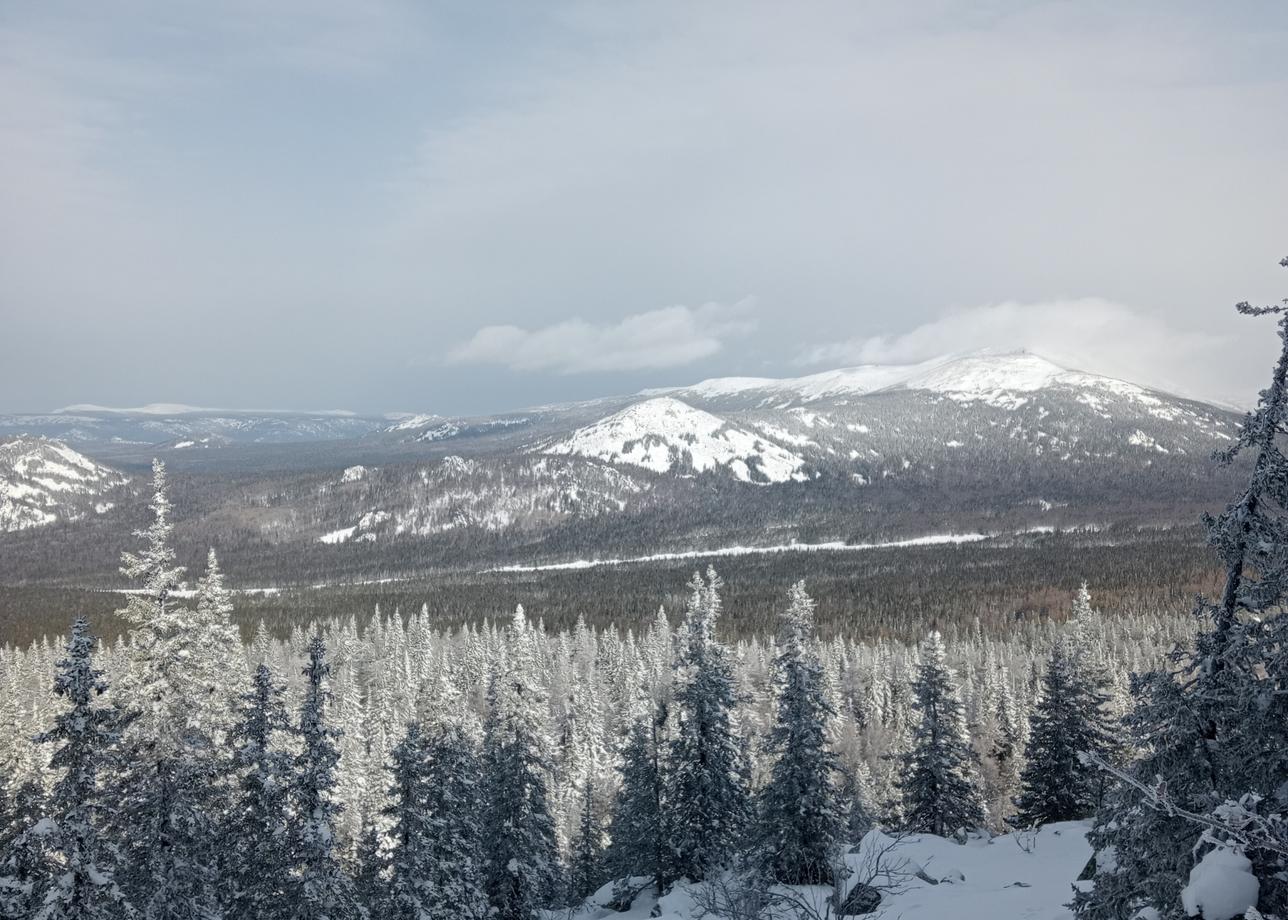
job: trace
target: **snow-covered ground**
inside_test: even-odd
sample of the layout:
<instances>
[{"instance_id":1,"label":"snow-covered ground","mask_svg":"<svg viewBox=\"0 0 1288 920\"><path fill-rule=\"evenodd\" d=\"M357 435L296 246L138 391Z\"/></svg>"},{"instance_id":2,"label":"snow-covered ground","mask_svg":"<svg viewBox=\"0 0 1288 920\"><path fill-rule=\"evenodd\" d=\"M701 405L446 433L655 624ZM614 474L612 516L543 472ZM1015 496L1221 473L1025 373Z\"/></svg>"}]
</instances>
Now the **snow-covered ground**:
<instances>
[{"instance_id":1,"label":"snow-covered ground","mask_svg":"<svg viewBox=\"0 0 1288 920\"><path fill-rule=\"evenodd\" d=\"M847 887L863 881L885 890L879 908L866 916L905 920L1066 920L1074 915L1064 906L1071 900L1076 879L1092 855L1085 838L1087 822L1050 824L1039 831L1010 834L989 840L973 839L964 844L928 835L909 836L898 840L872 831L846 860L853 871ZM612 894L611 886L603 887L572 920L646 920L696 920L715 895L709 886L680 884L660 900L650 891L640 895L625 913L606 906ZM809 905L805 908L784 908L783 920L834 918L837 912L827 913L827 889L784 889L782 902Z\"/></svg>"}]
</instances>

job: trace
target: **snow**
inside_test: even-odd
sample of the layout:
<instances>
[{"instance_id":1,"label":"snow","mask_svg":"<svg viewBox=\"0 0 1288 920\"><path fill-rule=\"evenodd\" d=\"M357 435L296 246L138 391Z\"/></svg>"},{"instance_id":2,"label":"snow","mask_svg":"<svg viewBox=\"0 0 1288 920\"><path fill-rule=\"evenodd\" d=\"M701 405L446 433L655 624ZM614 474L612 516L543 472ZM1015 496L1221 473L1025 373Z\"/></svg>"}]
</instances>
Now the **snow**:
<instances>
[{"instance_id":1,"label":"snow","mask_svg":"<svg viewBox=\"0 0 1288 920\"><path fill-rule=\"evenodd\" d=\"M1256 907L1259 895L1259 881L1252 872L1250 860L1242 854L1225 847L1218 847L1206 853L1190 873L1189 882L1182 891L1181 900L1188 916L1201 917L1205 920L1231 920L1244 914L1247 909Z\"/></svg>"},{"instance_id":2,"label":"snow","mask_svg":"<svg viewBox=\"0 0 1288 920\"><path fill-rule=\"evenodd\" d=\"M671 397L659 397L632 405L591 425L577 430L569 438L544 447L545 453L583 456L608 462L630 464L661 473L678 467L700 472L724 468L742 481L778 483L806 480L803 458L774 442L752 432L732 426L724 419Z\"/></svg>"},{"instance_id":3,"label":"snow","mask_svg":"<svg viewBox=\"0 0 1288 920\"><path fill-rule=\"evenodd\" d=\"M928 835L894 838L877 831L870 832L846 858L852 874L846 884L851 888L859 882L886 888L876 916L916 920L1068 920L1073 916L1065 905L1071 900L1073 883L1092 853L1086 841L1087 822L1050 823L1037 832L1019 832L989 839L972 838L964 844ZM628 911L617 913L607 906L612 895L611 885L600 888L570 920L646 920L694 920L703 914L704 885L680 882L660 900L650 887L642 891ZM781 913L784 919L794 916L835 916L825 903L829 890L822 888L778 889L796 904L808 904L814 910Z\"/></svg>"},{"instance_id":4,"label":"snow","mask_svg":"<svg viewBox=\"0 0 1288 920\"><path fill-rule=\"evenodd\" d=\"M184 449L194 447L196 442L192 440L183 440L185 441L180 441L174 444L174 449Z\"/></svg>"},{"instance_id":5,"label":"snow","mask_svg":"<svg viewBox=\"0 0 1288 920\"><path fill-rule=\"evenodd\" d=\"M82 516L94 507L101 515L112 503L97 502L97 507L91 500L125 483L128 479L116 470L102 465L58 442L41 438L21 437L0 444L0 532L19 530L51 523L59 519L72 520Z\"/></svg>"},{"instance_id":6,"label":"snow","mask_svg":"<svg viewBox=\"0 0 1288 920\"><path fill-rule=\"evenodd\" d=\"M336 544L346 542L358 529L356 525L350 527L338 529L325 534L319 537L320 542L328 544Z\"/></svg>"},{"instance_id":7,"label":"snow","mask_svg":"<svg viewBox=\"0 0 1288 920\"><path fill-rule=\"evenodd\" d=\"M421 428L441 419L441 416L430 414L417 414L399 419L396 423L384 429L388 432Z\"/></svg>"},{"instance_id":8,"label":"snow","mask_svg":"<svg viewBox=\"0 0 1288 920\"><path fill-rule=\"evenodd\" d=\"M522 572L576 570L596 567L747 555L763 555L794 552L817 552L862 551L875 549L960 544L986 540L996 535L979 533L929 535L901 540L871 543L845 543L840 541L823 543L794 543L770 546L733 546L714 549L672 552L625 558L608 558L544 564L503 566L487 570L494 572Z\"/></svg>"},{"instance_id":9,"label":"snow","mask_svg":"<svg viewBox=\"0 0 1288 920\"><path fill-rule=\"evenodd\" d=\"M349 466L344 470L340 482L347 483L361 481L366 477L367 472L367 468L361 465Z\"/></svg>"}]
</instances>

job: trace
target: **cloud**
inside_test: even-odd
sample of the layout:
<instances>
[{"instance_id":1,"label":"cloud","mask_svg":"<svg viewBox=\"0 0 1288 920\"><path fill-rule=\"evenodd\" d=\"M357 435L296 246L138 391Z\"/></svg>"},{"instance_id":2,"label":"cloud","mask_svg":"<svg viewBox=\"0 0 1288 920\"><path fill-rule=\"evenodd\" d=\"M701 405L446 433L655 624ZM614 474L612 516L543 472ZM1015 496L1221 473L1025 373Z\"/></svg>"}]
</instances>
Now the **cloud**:
<instances>
[{"instance_id":1,"label":"cloud","mask_svg":"<svg viewBox=\"0 0 1288 920\"><path fill-rule=\"evenodd\" d=\"M815 365L876 364L906 364L979 349L1028 350L1072 368L1118 377L1185 395L1241 404L1267 362L1252 360L1257 372L1249 377L1239 356L1264 351L1268 330L1232 317L1228 332L1219 333L1181 329L1159 314L1096 297L1031 303L1010 302L953 309L906 332L860 337L808 347L799 357L799 363Z\"/></svg>"},{"instance_id":2,"label":"cloud","mask_svg":"<svg viewBox=\"0 0 1288 920\"><path fill-rule=\"evenodd\" d=\"M594 324L578 318L531 330L512 325L485 326L450 351L446 360L451 364L491 364L522 371L551 371L562 374L640 370L683 366L718 353L724 346L724 339L753 332L757 322L750 316L751 300L744 300L732 305L709 303L696 308L679 305L631 315L614 324Z\"/></svg>"}]
</instances>

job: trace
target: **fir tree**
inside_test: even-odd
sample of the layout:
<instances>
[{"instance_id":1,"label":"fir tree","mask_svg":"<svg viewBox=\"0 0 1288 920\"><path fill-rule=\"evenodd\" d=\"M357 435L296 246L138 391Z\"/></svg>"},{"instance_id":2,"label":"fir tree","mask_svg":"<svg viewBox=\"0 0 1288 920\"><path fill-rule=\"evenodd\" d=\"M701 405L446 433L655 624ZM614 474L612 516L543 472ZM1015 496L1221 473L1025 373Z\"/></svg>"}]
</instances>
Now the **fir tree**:
<instances>
[{"instance_id":1,"label":"fir tree","mask_svg":"<svg viewBox=\"0 0 1288 920\"><path fill-rule=\"evenodd\" d=\"M664 783L662 768L663 743L662 732L666 722L666 710L660 707L653 714L642 717L632 726L622 755L620 791L616 800L610 828L610 843L606 856L606 867L613 877L621 879L639 876L650 878L660 891L667 858L666 826L663 801Z\"/></svg>"},{"instance_id":2,"label":"fir tree","mask_svg":"<svg viewBox=\"0 0 1288 920\"><path fill-rule=\"evenodd\" d=\"M579 814L578 830L573 849L569 883L569 903L574 906L578 905L597 890L603 882L603 848L602 833L595 807L593 781L587 778L583 784Z\"/></svg>"},{"instance_id":3,"label":"fir tree","mask_svg":"<svg viewBox=\"0 0 1288 920\"><path fill-rule=\"evenodd\" d=\"M121 732L121 715L118 710L94 705L94 700L108 689L102 672L93 666L93 652L96 642L83 618L74 622L66 657L60 661L53 692L65 699L67 708L55 720L54 728L40 736L40 741L59 745L51 758L50 767L62 773L46 804L53 823L51 838L57 857L57 866L38 916L42 920L107 920L131 913L114 878L114 853L101 837L106 803L99 772L112 757Z\"/></svg>"},{"instance_id":4,"label":"fir tree","mask_svg":"<svg viewBox=\"0 0 1288 920\"><path fill-rule=\"evenodd\" d=\"M330 670L325 660L326 648L321 636L316 636L309 645L309 662L303 673L306 678L305 695L299 719L299 731L303 748L296 761L296 770L291 791L294 804L293 848L295 884L288 909L288 916L302 920L354 920L367 914L356 901L351 881L342 869L336 850L335 821L343 807L334 801L335 771L338 759L335 741L340 733L326 724L326 707L329 694L324 686Z\"/></svg>"},{"instance_id":5,"label":"fir tree","mask_svg":"<svg viewBox=\"0 0 1288 920\"><path fill-rule=\"evenodd\" d=\"M945 650L939 633L933 630L920 648L921 662L913 687L913 707L921 716L913 734L911 750L904 756L902 784L904 823L906 830L942 836L982 825L985 815L975 777L973 752L965 732L964 710L950 671L945 662Z\"/></svg>"},{"instance_id":6,"label":"fir tree","mask_svg":"<svg viewBox=\"0 0 1288 920\"><path fill-rule=\"evenodd\" d=\"M1170 671L1156 671L1132 682L1133 694L1139 702L1127 721L1134 744L1143 752L1129 772L1142 786L1166 788L1169 800L1180 809L1202 815L1252 792L1270 803L1281 799L1288 772L1288 668L1281 634L1288 626L1281 610L1288 582L1288 461L1279 445L1288 426L1288 313L1284 307L1256 308L1242 302L1237 309L1246 315L1277 313L1281 347L1269 387L1261 392L1257 408L1245 416L1234 446L1217 457L1225 465L1251 452L1251 469L1245 490L1217 517L1205 517L1209 540L1225 568L1224 587L1218 600L1200 599L1195 612L1202 626L1192 649L1181 645L1172 653ZM1076 893L1073 906L1079 917L1106 920L1150 910L1162 920L1184 917L1179 895L1193 864L1201 829L1180 816L1150 808L1137 788L1123 783L1108 798L1088 836L1099 857L1112 851L1114 860L1103 862L1090 890ZM1249 851L1261 888L1261 908L1274 914L1288 910L1288 892L1281 858L1271 852Z\"/></svg>"},{"instance_id":7,"label":"fir tree","mask_svg":"<svg viewBox=\"0 0 1288 920\"><path fill-rule=\"evenodd\" d=\"M839 857L843 819L833 781L839 773L838 763L828 744L827 725L835 713L824 695L824 672L813 647L813 603L802 580L793 585L780 630L781 651L775 662L778 687L776 721L765 742L765 752L774 758L768 783L760 794L757 835L758 867L773 881L790 885L825 885L833 881L833 868Z\"/></svg>"},{"instance_id":8,"label":"fir tree","mask_svg":"<svg viewBox=\"0 0 1288 920\"><path fill-rule=\"evenodd\" d=\"M1080 820L1093 814L1102 802L1106 784L1103 772L1081 762L1082 753L1093 753L1108 761L1116 761L1118 748L1116 730L1107 711L1109 694L1091 682L1092 675L1078 671L1082 657L1075 654L1069 640L1056 641L1050 656L1044 678L1042 695L1032 720L1031 731L1025 754L1026 765L1021 777L1022 792L1017 801L1016 824L1024 827L1062 821Z\"/></svg>"},{"instance_id":9,"label":"fir tree","mask_svg":"<svg viewBox=\"0 0 1288 920\"><path fill-rule=\"evenodd\" d=\"M667 774L668 877L702 880L732 858L748 820L750 811L749 770L746 751L734 729L733 714L738 701L727 653L714 637L714 627L720 613L720 579L710 568L706 583L697 572L690 583L691 594L684 625L675 696L677 716L676 734L670 746Z\"/></svg>"},{"instance_id":10,"label":"fir tree","mask_svg":"<svg viewBox=\"0 0 1288 920\"><path fill-rule=\"evenodd\" d=\"M480 765L475 746L458 723L449 722L438 727L429 737L426 754L425 803L429 824L425 861L427 870L423 920L485 920L490 911L483 881L484 845L479 818L482 803L480 799Z\"/></svg>"},{"instance_id":11,"label":"fir tree","mask_svg":"<svg viewBox=\"0 0 1288 920\"><path fill-rule=\"evenodd\" d=\"M0 917L4 920L27 920L34 915L38 906L43 904L49 880L47 831L54 829L50 821L42 820L46 810L45 794L35 782L27 781L18 787L11 803L6 801L0 832Z\"/></svg>"},{"instance_id":12,"label":"fir tree","mask_svg":"<svg viewBox=\"0 0 1288 920\"><path fill-rule=\"evenodd\" d=\"M544 721L548 705L536 676L532 631L518 607L507 634L512 656L505 673L496 673L492 680L491 707L485 727L484 758L484 832L488 845L486 888L497 920L530 920L557 898L560 873L554 823L548 803L549 767L546 752L550 748Z\"/></svg>"},{"instance_id":13,"label":"fir tree","mask_svg":"<svg viewBox=\"0 0 1288 920\"><path fill-rule=\"evenodd\" d=\"M283 689L274 684L269 668L262 663L256 669L251 690L241 697L240 718L231 731L234 764L239 776L237 794L228 819L226 865L229 915L250 920L273 920L285 916L285 900L291 888L290 866L287 855L291 838L287 798L292 769L291 757L280 749L281 738L289 736L292 731L282 699Z\"/></svg>"},{"instance_id":14,"label":"fir tree","mask_svg":"<svg viewBox=\"0 0 1288 920\"><path fill-rule=\"evenodd\" d=\"M432 833L432 817L427 809L428 789L428 750L419 726L410 722L405 736L393 750L391 770L393 783L388 792L392 800L384 813L392 822L393 851L390 858L391 875L385 914L392 920L421 920L427 912L425 905L428 896L430 845Z\"/></svg>"}]
</instances>

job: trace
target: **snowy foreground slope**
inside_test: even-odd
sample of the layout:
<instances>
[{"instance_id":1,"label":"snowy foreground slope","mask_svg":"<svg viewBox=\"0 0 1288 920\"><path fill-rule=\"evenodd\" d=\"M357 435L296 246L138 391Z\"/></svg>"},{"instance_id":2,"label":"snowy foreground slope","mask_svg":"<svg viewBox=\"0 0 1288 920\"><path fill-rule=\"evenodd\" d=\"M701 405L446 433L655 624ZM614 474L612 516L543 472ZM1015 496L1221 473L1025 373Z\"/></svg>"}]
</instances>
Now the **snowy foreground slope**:
<instances>
[{"instance_id":1,"label":"snowy foreground slope","mask_svg":"<svg viewBox=\"0 0 1288 920\"><path fill-rule=\"evenodd\" d=\"M876 910L864 916L909 920L1061 920L1074 916L1064 905L1071 900L1075 881L1092 854L1085 838L1089 822L1051 823L1036 832L1014 833L985 840L973 839L964 844L929 835L915 835L896 840L874 830L846 859L852 870L848 888L862 881L887 890ZM605 886L572 916L578 920L645 920L696 920L713 901L709 886L680 884L659 900L650 889L636 899L629 911L618 912L607 906L612 896L612 885ZM783 919L837 917L827 909L828 889L791 889L784 901L809 907L785 908ZM568 917L567 911L550 912L549 918Z\"/></svg>"}]
</instances>

